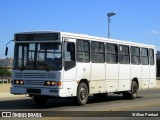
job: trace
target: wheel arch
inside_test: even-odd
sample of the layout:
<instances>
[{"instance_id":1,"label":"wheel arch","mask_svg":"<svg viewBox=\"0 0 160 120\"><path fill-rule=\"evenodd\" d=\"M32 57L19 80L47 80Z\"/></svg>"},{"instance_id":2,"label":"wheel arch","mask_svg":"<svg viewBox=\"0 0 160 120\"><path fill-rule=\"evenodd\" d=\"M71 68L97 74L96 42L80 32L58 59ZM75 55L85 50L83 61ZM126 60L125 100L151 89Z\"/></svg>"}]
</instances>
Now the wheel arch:
<instances>
[{"instance_id":1,"label":"wheel arch","mask_svg":"<svg viewBox=\"0 0 160 120\"><path fill-rule=\"evenodd\" d=\"M87 85L88 91L88 95L90 93L89 86L89 81L86 79L82 79L78 82L78 86L79 86L80 83L85 83ZM77 86L77 90L78 88Z\"/></svg>"}]
</instances>

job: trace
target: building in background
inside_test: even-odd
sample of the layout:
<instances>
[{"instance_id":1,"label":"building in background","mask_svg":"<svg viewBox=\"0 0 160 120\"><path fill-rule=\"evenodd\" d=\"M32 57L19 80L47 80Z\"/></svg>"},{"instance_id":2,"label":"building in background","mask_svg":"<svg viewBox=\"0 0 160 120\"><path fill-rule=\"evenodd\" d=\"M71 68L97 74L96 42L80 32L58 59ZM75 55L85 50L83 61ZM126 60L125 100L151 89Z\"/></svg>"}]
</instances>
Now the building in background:
<instances>
[{"instance_id":1,"label":"building in background","mask_svg":"<svg viewBox=\"0 0 160 120\"><path fill-rule=\"evenodd\" d=\"M5 59L0 59L0 67L2 67L4 68L0 70L2 70L0 76L0 83L10 83L11 81L11 72L13 68L13 59L11 58L7 58ZM3 67L7 67L7 69L5 68ZM5 69L5 74L4 72Z\"/></svg>"},{"instance_id":2,"label":"building in background","mask_svg":"<svg viewBox=\"0 0 160 120\"><path fill-rule=\"evenodd\" d=\"M13 59L11 58L8 58L4 59L0 59L0 66L7 67L11 69L13 68Z\"/></svg>"}]
</instances>

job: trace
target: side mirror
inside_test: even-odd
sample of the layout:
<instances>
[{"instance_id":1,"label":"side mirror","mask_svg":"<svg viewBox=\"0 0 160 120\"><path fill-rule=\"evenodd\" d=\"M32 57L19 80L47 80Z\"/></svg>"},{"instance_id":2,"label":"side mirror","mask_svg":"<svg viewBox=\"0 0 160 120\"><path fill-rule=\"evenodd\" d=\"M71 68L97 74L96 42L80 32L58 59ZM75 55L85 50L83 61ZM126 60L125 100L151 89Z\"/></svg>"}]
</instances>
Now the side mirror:
<instances>
[{"instance_id":1,"label":"side mirror","mask_svg":"<svg viewBox=\"0 0 160 120\"><path fill-rule=\"evenodd\" d=\"M8 47L6 47L5 54L6 57L8 54Z\"/></svg>"},{"instance_id":2,"label":"side mirror","mask_svg":"<svg viewBox=\"0 0 160 120\"><path fill-rule=\"evenodd\" d=\"M15 40L10 40L6 45L5 56L9 55L8 54L8 49L7 45L12 41L13 41Z\"/></svg>"}]
</instances>

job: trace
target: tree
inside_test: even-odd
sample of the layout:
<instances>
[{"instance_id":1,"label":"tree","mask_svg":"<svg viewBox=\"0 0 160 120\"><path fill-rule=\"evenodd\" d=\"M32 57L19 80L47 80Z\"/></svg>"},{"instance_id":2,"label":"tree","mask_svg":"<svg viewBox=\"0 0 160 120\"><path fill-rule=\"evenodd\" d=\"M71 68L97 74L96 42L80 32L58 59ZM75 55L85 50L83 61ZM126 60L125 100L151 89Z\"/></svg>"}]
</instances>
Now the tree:
<instances>
[{"instance_id":1,"label":"tree","mask_svg":"<svg viewBox=\"0 0 160 120\"><path fill-rule=\"evenodd\" d=\"M7 67L4 67L0 66L0 77L10 77L11 75L11 73Z\"/></svg>"}]
</instances>

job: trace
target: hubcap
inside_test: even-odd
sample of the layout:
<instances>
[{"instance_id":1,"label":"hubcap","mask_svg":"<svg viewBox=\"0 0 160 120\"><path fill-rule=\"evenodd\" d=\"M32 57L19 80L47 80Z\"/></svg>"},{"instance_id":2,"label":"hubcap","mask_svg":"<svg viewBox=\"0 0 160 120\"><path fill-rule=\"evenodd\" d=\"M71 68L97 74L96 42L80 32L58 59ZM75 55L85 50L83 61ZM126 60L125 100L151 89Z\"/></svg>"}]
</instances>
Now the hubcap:
<instances>
[{"instance_id":1,"label":"hubcap","mask_svg":"<svg viewBox=\"0 0 160 120\"><path fill-rule=\"evenodd\" d=\"M80 92L80 96L81 100L85 100L87 95L87 91L83 88L81 88Z\"/></svg>"}]
</instances>

